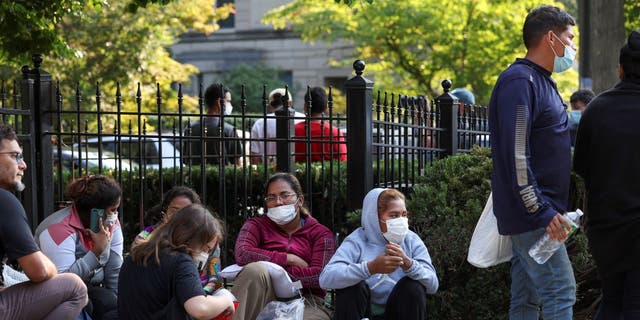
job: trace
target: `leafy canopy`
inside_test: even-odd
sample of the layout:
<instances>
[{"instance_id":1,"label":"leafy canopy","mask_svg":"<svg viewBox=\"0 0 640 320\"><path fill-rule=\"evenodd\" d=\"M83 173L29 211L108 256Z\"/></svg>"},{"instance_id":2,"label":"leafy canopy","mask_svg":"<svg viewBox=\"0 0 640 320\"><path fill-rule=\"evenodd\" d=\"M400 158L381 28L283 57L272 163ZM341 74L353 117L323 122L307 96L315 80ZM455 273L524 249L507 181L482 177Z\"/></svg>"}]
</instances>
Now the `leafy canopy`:
<instances>
[{"instance_id":1,"label":"leafy canopy","mask_svg":"<svg viewBox=\"0 0 640 320\"><path fill-rule=\"evenodd\" d=\"M122 111L137 111L136 96L140 82L141 112L156 112L159 104L163 112L178 111L176 83L189 83L191 76L199 72L195 67L175 60L169 51L169 47L177 41L180 35L193 31L210 34L218 28L216 21L226 18L234 10L231 5L215 8L210 0L161 1L137 1L136 10L132 10L129 1L102 1L100 10L96 10L90 0L81 8L74 7L75 12L55 20L54 30L71 54L64 55L54 50L44 57L42 68L53 75L54 79L59 81L66 108L76 107L75 92L77 86L82 98L80 109L95 109L96 85L101 89L101 110L116 111L116 83L120 84L122 95ZM198 100L192 97L184 97L185 110L193 112L198 112ZM101 117L103 129L108 132L114 129L116 117ZM141 122L148 121L147 130L157 130L159 123L157 117L144 116ZM137 116L126 116L122 118L125 124L132 119L133 131L137 131L138 121ZM97 119L82 119L94 128L97 124ZM164 118L165 131L174 121ZM163 100L157 101L158 90ZM30 55L34 52L26 51L24 55ZM71 125L71 119L65 125Z\"/></svg>"},{"instance_id":2,"label":"leafy canopy","mask_svg":"<svg viewBox=\"0 0 640 320\"><path fill-rule=\"evenodd\" d=\"M455 87L466 87L472 91L480 103L488 102L492 88L498 75L517 57L524 56L525 50L522 40L522 25L529 10L548 1L535 0L513 1L466 0L377 0L371 4L367 1L329 1L296 0L272 10L263 18L263 22L272 24L275 29L291 28L300 34L303 40L331 42L346 40L356 45L354 56L368 62L364 75L374 73L376 85L386 90L406 94L428 94L433 97L441 93L440 81L451 78ZM555 76L563 95L568 97L577 87L577 73L573 70ZM338 64L351 64L353 58L349 61L333 61ZM563 8L561 3L552 3Z\"/></svg>"},{"instance_id":3,"label":"leafy canopy","mask_svg":"<svg viewBox=\"0 0 640 320\"><path fill-rule=\"evenodd\" d=\"M634 30L640 30L640 3L636 0L625 0L624 3L625 27L626 33L628 35Z\"/></svg>"}]
</instances>

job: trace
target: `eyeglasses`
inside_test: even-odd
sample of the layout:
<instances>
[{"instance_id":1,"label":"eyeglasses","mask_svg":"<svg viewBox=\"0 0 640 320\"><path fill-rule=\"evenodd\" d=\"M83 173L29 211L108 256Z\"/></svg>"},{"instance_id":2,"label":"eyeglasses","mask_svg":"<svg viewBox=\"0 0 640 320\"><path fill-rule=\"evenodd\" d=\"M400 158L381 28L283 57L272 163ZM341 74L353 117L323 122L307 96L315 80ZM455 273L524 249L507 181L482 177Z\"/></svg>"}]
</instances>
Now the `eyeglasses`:
<instances>
[{"instance_id":1,"label":"eyeglasses","mask_svg":"<svg viewBox=\"0 0 640 320\"><path fill-rule=\"evenodd\" d=\"M293 201L298 195L297 193L288 193L284 192L286 193L282 193L279 195L274 195L272 194L268 195L264 198L265 202L269 203L273 203L278 201L278 199L285 203L288 203Z\"/></svg>"},{"instance_id":2,"label":"eyeglasses","mask_svg":"<svg viewBox=\"0 0 640 320\"><path fill-rule=\"evenodd\" d=\"M0 152L0 154L5 154L9 155L13 158L14 158L16 162L18 165L22 163L24 161L24 157L23 153L19 152Z\"/></svg>"}]
</instances>

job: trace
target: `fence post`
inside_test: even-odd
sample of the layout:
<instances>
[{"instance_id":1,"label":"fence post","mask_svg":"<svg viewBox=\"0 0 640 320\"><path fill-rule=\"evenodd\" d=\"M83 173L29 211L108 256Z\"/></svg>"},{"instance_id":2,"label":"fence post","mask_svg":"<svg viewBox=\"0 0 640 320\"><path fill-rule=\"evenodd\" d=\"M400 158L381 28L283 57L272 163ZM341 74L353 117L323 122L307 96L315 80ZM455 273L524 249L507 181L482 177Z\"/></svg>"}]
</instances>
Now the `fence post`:
<instances>
[{"instance_id":1,"label":"fence post","mask_svg":"<svg viewBox=\"0 0 640 320\"><path fill-rule=\"evenodd\" d=\"M282 103L283 107L275 112L276 120L276 170L280 172L293 172L295 168L294 161L295 144L291 141L291 137L294 136L294 123L295 111L289 106L288 91L288 87L285 88L285 93L282 97ZM266 142L265 144L265 153L266 151ZM266 126L266 121L264 125Z\"/></svg>"},{"instance_id":2,"label":"fence post","mask_svg":"<svg viewBox=\"0 0 640 320\"><path fill-rule=\"evenodd\" d=\"M446 129L442 134L440 141L441 145L438 147L445 149L443 156L449 156L457 154L458 148L458 122L459 100L454 96L449 93L452 86L452 82L446 78L441 84L444 90L443 94L436 98L436 103L441 116L441 124L442 128Z\"/></svg>"},{"instance_id":3,"label":"fence post","mask_svg":"<svg viewBox=\"0 0 640 320\"><path fill-rule=\"evenodd\" d=\"M40 69L42 58L41 54L35 54L32 59L35 67L31 69L27 65L22 68L23 77L21 82L22 88L22 109L30 110L30 138L23 143L28 168L25 172L25 182L26 188L24 205L33 229L48 215L54 212L53 168L52 145L47 136L51 128L51 112L54 108L54 96L55 92L51 75Z\"/></svg>"},{"instance_id":4,"label":"fence post","mask_svg":"<svg viewBox=\"0 0 640 320\"><path fill-rule=\"evenodd\" d=\"M347 110L347 151L348 155L347 168L347 174L348 206L350 210L361 208L363 200L367 192L373 188L373 168L372 156L373 132L372 128L373 88L374 82L361 76L366 64L361 60L357 60L352 64L356 75L346 81L345 85Z\"/></svg>"}]
</instances>

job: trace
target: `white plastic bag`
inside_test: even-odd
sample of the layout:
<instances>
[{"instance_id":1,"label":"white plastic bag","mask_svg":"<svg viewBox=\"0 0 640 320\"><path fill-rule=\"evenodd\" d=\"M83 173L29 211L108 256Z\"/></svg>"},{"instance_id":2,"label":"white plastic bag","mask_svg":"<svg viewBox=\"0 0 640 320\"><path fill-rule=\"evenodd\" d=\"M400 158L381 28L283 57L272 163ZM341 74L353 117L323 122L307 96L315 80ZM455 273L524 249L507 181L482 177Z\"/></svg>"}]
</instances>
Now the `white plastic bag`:
<instances>
[{"instance_id":1,"label":"white plastic bag","mask_svg":"<svg viewBox=\"0 0 640 320\"><path fill-rule=\"evenodd\" d=\"M279 298L290 298L299 295L302 288L302 285L300 280L293 282L285 269L278 265L267 261L258 261L266 267L270 275L276 296ZM236 278L237 274L244 268L235 264L225 268L220 272L220 276L226 279L232 280Z\"/></svg>"},{"instance_id":2,"label":"white plastic bag","mask_svg":"<svg viewBox=\"0 0 640 320\"><path fill-rule=\"evenodd\" d=\"M18 271L14 269L9 265L7 264L3 264L2 269L3 267L2 274L4 281L4 287L8 287L17 284L27 281L29 281L29 278L22 272Z\"/></svg>"},{"instance_id":3,"label":"white plastic bag","mask_svg":"<svg viewBox=\"0 0 640 320\"><path fill-rule=\"evenodd\" d=\"M492 194L490 194L484 209L480 217L476 226L470 242L467 260L470 264L480 268L487 268L510 260L512 256L512 246L510 237L498 234L497 220L493 212Z\"/></svg>"},{"instance_id":4,"label":"white plastic bag","mask_svg":"<svg viewBox=\"0 0 640 320\"><path fill-rule=\"evenodd\" d=\"M267 304L261 312L257 316L256 320L303 320L304 316L304 298L300 298L294 299L286 302L278 301L272 301Z\"/></svg>"}]
</instances>

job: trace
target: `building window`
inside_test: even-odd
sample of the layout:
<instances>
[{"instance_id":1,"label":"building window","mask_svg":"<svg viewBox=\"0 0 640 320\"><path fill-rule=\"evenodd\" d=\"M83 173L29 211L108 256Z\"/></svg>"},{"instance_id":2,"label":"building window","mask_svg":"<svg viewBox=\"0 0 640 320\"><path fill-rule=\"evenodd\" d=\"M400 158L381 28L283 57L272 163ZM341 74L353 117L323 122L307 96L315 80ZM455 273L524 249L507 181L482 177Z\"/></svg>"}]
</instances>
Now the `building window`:
<instances>
[{"instance_id":1,"label":"building window","mask_svg":"<svg viewBox=\"0 0 640 320\"><path fill-rule=\"evenodd\" d=\"M234 28L235 26L235 13L228 15L228 18L221 20L217 22L221 29L225 29ZM218 7L228 3L234 4L235 0L216 0L216 6Z\"/></svg>"}]
</instances>

